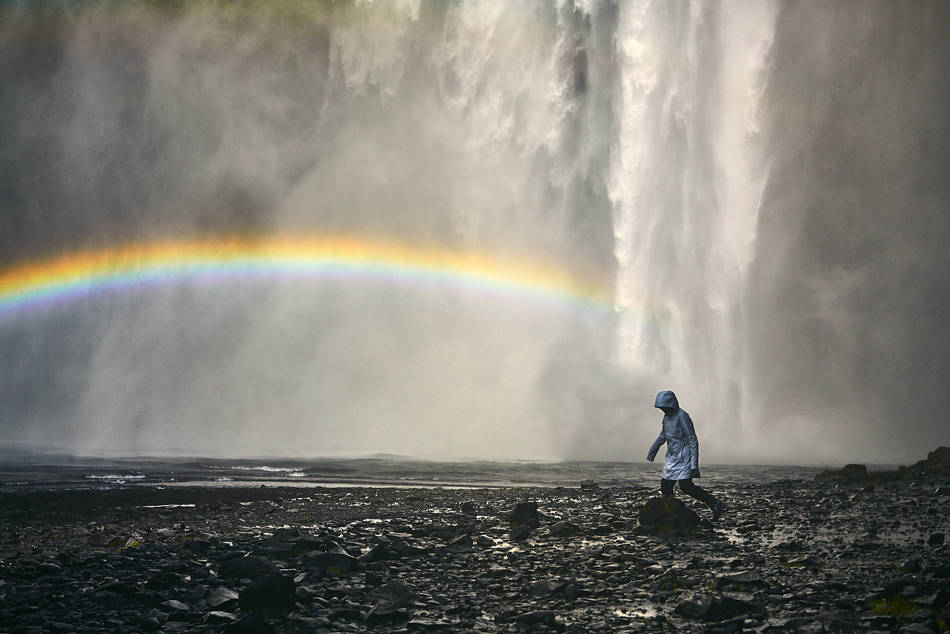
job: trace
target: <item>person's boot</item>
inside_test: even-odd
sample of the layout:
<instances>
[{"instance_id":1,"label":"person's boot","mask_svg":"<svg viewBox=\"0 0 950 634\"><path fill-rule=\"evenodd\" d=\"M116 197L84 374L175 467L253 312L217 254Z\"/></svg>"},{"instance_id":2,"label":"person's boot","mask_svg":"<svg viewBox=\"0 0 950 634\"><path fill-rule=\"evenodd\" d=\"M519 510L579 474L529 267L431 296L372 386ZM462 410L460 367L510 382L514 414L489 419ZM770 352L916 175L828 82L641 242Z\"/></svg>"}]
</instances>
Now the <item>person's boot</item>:
<instances>
[{"instance_id":1,"label":"person's boot","mask_svg":"<svg viewBox=\"0 0 950 634\"><path fill-rule=\"evenodd\" d=\"M717 521L723 514L726 510L726 506L721 500L717 500L711 508L713 515L713 521Z\"/></svg>"}]
</instances>

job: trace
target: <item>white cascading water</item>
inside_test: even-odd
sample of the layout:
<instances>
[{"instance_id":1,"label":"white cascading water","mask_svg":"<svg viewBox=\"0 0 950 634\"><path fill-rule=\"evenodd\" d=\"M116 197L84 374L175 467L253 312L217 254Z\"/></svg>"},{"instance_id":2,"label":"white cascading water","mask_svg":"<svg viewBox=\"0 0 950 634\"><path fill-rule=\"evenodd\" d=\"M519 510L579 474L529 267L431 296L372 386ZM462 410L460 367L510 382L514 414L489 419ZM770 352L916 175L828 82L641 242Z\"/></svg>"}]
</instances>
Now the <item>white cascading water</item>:
<instances>
[{"instance_id":1,"label":"white cascading water","mask_svg":"<svg viewBox=\"0 0 950 634\"><path fill-rule=\"evenodd\" d=\"M675 390L696 419L705 423L704 443L719 458L734 457L746 407L743 388L748 368L744 353L744 285L753 258L757 218L768 171L759 131L759 108L776 17L773 3L643 2L623 3L617 37L620 72L617 151L612 154L610 185L614 210L615 250L617 262L618 360L643 383Z\"/></svg>"}]
</instances>

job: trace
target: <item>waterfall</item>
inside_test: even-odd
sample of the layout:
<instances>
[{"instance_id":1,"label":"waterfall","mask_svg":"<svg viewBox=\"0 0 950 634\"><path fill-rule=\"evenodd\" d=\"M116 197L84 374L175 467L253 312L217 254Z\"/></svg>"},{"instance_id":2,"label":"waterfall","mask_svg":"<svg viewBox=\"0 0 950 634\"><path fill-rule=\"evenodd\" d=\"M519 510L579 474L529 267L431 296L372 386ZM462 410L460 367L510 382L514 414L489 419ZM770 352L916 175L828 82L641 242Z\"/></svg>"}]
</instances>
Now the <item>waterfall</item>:
<instances>
[{"instance_id":1,"label":"waterfall","mask_svg":"<svg viewBox=\"0 0 950 634\"><path fill-rule=\"evenodd\" d=\"M705 422L707 442L719 456L729 453L741 428L744 379L749 370L744 352L744 300L746 279L753 259L758 212L768 174L760 128L760 104L775 21L775 7L769 3L658 3L646 2L623 4L617 36L620 73L617 144L608 175L614 212L615 255L617 260L618 361L644 385L673 388L698 419Z\"/></svg>"},{"instance_id":2,"label":"waterfall","mask_svg":"<svg viewBox=\"0 0 950 634\"><path fill-rule=\"evenodd\" d=\"M98 453L318 454L388 452L440 457L638 459L656 429L655 391L672 388L698 425L705 460L813 461L918 456L943 432L917 418L895 431L894 420L910 407L945 411L945 361L950 347L941 318L946 287L948 89L945 77L947 3L834 5L774 2L594 0L211 3L134 1L122 2L7 3L0 10L0 127L8 132L0 148L0 270L83 250L231 236L345 236L422 252L430 248L562 273L613 295L613 311L595 314L482 293L472 285L398 284L386 275L370 281L168 284L0 320L0 439Z\"/></svg>"}]
</instances>

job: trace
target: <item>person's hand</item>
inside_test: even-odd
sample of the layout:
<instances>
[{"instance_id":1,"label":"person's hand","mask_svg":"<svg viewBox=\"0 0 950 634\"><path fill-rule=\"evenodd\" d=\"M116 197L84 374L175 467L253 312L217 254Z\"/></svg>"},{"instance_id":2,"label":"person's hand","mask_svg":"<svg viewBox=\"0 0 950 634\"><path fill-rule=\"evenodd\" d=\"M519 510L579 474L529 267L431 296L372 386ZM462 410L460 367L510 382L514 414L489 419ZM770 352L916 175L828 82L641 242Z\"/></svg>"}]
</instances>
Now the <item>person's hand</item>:
<instances>
[{"instance_id":1,"label":"person's hand","mask_svg":"<svg viewBox=\"0 0 950 634\"><path fill-rule=\"evenodd\" d=\"M691 470L690 474L690 478L701 478L700 470L697 468Z\"/></svg>"}]
</instances>

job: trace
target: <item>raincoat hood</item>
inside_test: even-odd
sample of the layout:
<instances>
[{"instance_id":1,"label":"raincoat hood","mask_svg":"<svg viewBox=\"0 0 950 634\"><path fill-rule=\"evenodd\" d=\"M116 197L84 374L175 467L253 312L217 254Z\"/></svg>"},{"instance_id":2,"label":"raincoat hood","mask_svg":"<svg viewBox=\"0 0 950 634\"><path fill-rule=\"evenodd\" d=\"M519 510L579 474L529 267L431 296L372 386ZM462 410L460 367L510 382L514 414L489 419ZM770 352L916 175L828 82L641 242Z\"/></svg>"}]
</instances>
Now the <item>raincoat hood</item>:
<instances>
[{"instance_id":1,"label":"raincoat hood","mask_svg":"<svg viewBox=\"0 0 950 634\"><path fill-rule=\"evenodd\" d=\"M657 394L654 407L659 408L670 408L677 409L679 408L677 399L674 393L669 390L664 390Z\"/></svg>"}]
</instances>

